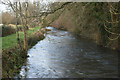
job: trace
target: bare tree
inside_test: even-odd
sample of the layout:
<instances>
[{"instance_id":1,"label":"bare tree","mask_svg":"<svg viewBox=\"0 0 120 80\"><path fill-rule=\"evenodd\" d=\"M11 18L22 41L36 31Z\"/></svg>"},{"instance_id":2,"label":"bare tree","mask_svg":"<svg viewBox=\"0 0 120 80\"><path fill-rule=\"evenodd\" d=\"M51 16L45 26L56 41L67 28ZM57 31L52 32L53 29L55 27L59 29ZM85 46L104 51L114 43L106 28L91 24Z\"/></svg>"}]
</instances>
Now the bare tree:
<instances>
[{"instance_id":1,"label":"bare tree","mask_svg":"<svg viewBox=\"0 0 120 80\"><path fill-rule=\"evenodd\" d=\"M28 46L27 42L27 38L26 29L25 27L27 27L27 12L28 6L28 2L24 2L23 4L20 2L19 3L19 12L21 20L21 21L23 28L23 36L24 46L24 50L27 51L27 46ZM23 8L23 12L22 9L22 7ZM21 6L23 5L23 7ZM24 11L24 15L23 13Z\"/></svg>"},{"instance_id":2,"label":"bare tree","mask_svg":"<svg viewBox=\"0 0 120 80\"><path fill-rule=\"evenodd\" d=\"M10 6L14 13L16 17L16 35L17 43L19 44L20 39L19 41L19 39L18 26L17 27L18 21L18 9L17 2L16 2L12 4L13 3L9 0L8 1L4 1L4 3L2 0L2 3L8 6Z\"/></svg>"},{"instance_id":3,"label":"bare tree","mask_svg":"<svg viewBox=\"0 0 120 80\"><path fill-rule=\"evenodd\" d=\"M17 19L18 21L18 16L20 16L21 21L23 28L23 36L24 46L24 50L27 51L27 41L26 32L26 28L24 27L27 27L27 14L28 6L28 2L19 2L21 1L13 2L13 3L9 0L8 1L2 2L4 4L10 6L14 13L15 13L16 17L16 33L18 43L19 41L19 37L18 28L17 23L18 25Z\"/></svg>"},{"instance_id":4,"label":"bare tree","mask_svg":"<svg viewBox=\"0 0 120 80\"><path fill-rule=\"evenodd\" d=\"M17 7L18 9L17 3L16 1L16 7L15 5L16 9L16 12L15 10L16 16L16 31L17 41L18 45L20 41L19 37L18 28L18 11Z\"/></svg>"}]
</instances>

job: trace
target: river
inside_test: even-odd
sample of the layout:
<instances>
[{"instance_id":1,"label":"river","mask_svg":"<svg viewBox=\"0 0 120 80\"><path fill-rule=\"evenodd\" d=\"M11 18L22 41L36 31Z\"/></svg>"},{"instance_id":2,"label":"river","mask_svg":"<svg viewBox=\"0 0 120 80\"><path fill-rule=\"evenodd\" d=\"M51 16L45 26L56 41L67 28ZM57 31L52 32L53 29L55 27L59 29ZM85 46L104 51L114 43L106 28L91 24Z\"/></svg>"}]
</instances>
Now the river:
<instances>
[{"instance_id":1,"label":"river","mask_svg":"<svg viewBox=\"0 0 120 80\"><path fill-rule=\"evenodd\" d=\"M54 28L50 27L46 27L49 29L51 29L51 31L48 31L45 35L45 39L40 41L28 51L28 56L29 56L26 61L24 66L22 66L20 73L20 77L23 78L117 78L118 76L118 54L116 51L110 50L109 49L98 46L90 40L83 38L77 38L73 35L67 31L58 30Z\"/></svg>"}]
</instances>

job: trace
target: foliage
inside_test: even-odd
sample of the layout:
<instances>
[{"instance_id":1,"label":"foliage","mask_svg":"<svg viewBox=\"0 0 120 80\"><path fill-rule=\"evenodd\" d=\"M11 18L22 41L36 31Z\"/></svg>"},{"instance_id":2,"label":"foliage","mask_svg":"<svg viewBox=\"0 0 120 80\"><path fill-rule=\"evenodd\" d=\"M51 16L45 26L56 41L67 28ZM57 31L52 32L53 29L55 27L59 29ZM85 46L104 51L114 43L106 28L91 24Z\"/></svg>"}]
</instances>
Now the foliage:
<instances>
[{"instance_id":1,"label":"foliage","mask_svg":"<svg viewBox=\"0 0 120 80\"><path fill-rule=\"evenodd\" d=\"M13 78L11 77L16 76L17 72L18 74L20 69L21 69L21 67L23 64L27 56L23 49L18 47L16 47L8 51L3 51L2 54L3 52L2 59L2 67L3 65L2 74L3 78Z\"/></svg>"}]
</instances>

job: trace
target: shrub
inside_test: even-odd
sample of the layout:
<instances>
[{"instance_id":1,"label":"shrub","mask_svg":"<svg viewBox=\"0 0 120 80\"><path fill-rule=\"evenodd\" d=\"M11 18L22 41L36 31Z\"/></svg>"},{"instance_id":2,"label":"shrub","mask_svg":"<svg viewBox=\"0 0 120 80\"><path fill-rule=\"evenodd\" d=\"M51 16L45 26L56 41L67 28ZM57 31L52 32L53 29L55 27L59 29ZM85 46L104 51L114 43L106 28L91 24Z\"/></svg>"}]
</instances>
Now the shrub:
<instances>
[{"instance_id":1,"label":"shrub","mask_svg":"<svg viewBox=\"0 0 120 80\"><path fill-rule=\"evenodd\" d=\"M3 25L2 28L2 37L10 35L15 33L17 31L15 29L10 26Z\"/></svg>"}]
</instances>

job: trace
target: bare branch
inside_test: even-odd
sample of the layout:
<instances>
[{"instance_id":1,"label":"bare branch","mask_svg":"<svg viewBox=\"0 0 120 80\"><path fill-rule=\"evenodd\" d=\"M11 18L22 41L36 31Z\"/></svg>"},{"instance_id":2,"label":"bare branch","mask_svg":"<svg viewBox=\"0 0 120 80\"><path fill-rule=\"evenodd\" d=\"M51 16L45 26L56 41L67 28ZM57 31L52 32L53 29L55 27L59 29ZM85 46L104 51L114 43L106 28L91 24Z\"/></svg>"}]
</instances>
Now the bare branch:
<instances>
[{"instance_id":1,"label":"bare branch","mask_svg":"<svg viewBox=\"0 0 120 80\"><path fill-rule=\"evenodd\" d=\"M54 10L50 12L46 12L47 14L51 14L54 13L59 10L63 8L67 5L73 2L66 2L59 7L60 8L54 9Z\"/></svg>"},{"instance_id":2,"label":"bare branch","mask_svg":"<svg viewBox=\"0 0 120 80\"><path fill-rule=\"evenodd\" d=\"M111 10L110 11L111 14L120 15L120 13L116 13L115 11Z\"/></svg>"},{"instance_id":3,"label":"bare branch","mask_svg":"<svg viewBox=\"0 0 120 80\"><path fill-rule=\"evenodd\" d=\"M115 38L111 38L107 36L109 40L114 41L112 40L117 40L120 36L118 36Z\"/></svg>"},{"instance_id":4,"label":"bare branch","mask_svg":"<svg viewBox=\"0 0 120 80\"><path fill-rule=\"evenodd\" d=\"M106 28L108 27L104 24L105 29L104 27L104 29L109 33L115 35L120 35L120 33L115 33L111 31L107 30L111 28Z\"/></svg>"},{"instance_id":5,"label":"bare branch","mask_svg":"<svg viewBox=\"0 0 120 80\"><path fill-rule=\"evenodd\" d=\"M110 22L106 20L105 21L105 22L113 24L111 23L119 23L119 21L114 22Z\"/></svg>"}]
</instances>

